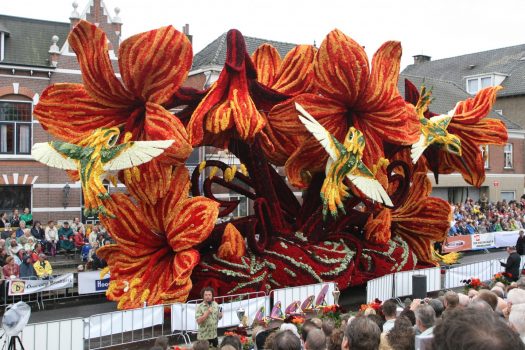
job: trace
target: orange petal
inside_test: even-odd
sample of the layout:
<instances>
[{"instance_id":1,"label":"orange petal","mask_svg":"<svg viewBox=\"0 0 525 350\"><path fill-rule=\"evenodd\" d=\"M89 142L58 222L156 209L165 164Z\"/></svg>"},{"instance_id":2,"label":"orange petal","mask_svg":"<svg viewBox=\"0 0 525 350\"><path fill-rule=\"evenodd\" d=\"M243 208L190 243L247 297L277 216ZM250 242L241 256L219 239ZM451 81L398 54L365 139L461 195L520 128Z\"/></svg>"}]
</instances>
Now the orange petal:
<instances>
[{"instance_id":1,"label":"orange petal","mask_svg":"<svg viewBox=\"0 0 525 350\"><path fill-rule=\"evenodd\" d=\"M221 74L217 82L213 84L208 93L199 104L194 111L187 126L187 130L190 142L192 146L200 146L204 138L204 127L206 122L206 118L211 109L215 107L219 103L223 97L224 93L222 86L219 86L219 81L227 79L221 72ZM232 126L233 122L229 119L223 122L224 124L228 124L228 128ZM225 114L224 118L229 118L229 116ZM226 127L222 128L226 130Z\"/></svg>"},{"instance_id":2,"label":"orange petal","mask_svg":"<svg viewBox=\"0 0 525 350\"><path fill-rule=\"evenodd\" d=\"M271 87L281 64L281 58L277 50L271 45L267 44L262 44L252 55L252 60L255 66L257 73L258 81L264 85Z\"/></svg>"},{"instance_id":3,"label":"orange petal","mask_svg":"<svg viewBox=\"0 0 525 350\"><path fill-rule=\"evenodd\" d=\"M173 262L174 276L173 274L174 284L177 285L183 285L187 283L190 277L194 267L197 265L200 259L200 255L199 252L193 249L189 249L177 253Z\"/></svg>"},{"instance_id":4,"label":"orange petal","mask_svg":"<svg viewBox=\"0 0 525 350\"><path fill-rule=\"evenodd\" d=\"M174 251L179 252L190 248L202 242L207 239L215 225L216 220L218 216L218 210L219 204L212 200L202 197L194 197L178 203L164 219L166 226L166 232L169 243Z\"/></svg>"},{"instance_id":5,"label":"orange petal","mask_svg":"<svg viewBox=\"0 0 525 350\"><path fill-rule=\"evenodd\" d=\"M316 79L315 84L319 91L328 96L344 103L349 106L354 105L365 90L369 76L369 65L367 56L362 46L337 29L330 32L319 48L314 65L314 70Z\"/></svg>"},{"instance_id":6,"label":"orange petal","mask_svg":"<svg viewBox=\"0 0 525 350\"><path fill-rule=\"evenodd\" d=\"M231 261L238 261L246 252L246 248L244 240L241 234L236 227L232 223L228 223L224 231L222 238L221 244L218 249L217 255L219 258Z\"/></svg>"},{"instance_id":7,"label":"orange petal","mask_svg":"<svg viewBox=\"0 0 525 350\"><path fill-rule=\"evenodd\" d=\"M171 26L167 26L132 36L121 43L119 50L119 62L120 72L125 85L134 95L142 100L162 104L167 102L179 88L186 78L192 63L192 47L186 35L178 31Z\"/></svg>"},{"instance_id":8,"label":"orange petal","mask_svg":"<svg viewBox=\"0 0 525 350\"><path fill-rule=\"evenodd\" d=\"M184 164L189 155L191 154L192 150L186 130L184 126L180 120L165 109L160 105L148 102L146 105L146 116L144 126L144 131L145 139L150 141L163 140L174 140L173 144L168 149L158 158L174 165Z\"/></svg>"},{"instance_id":9,"label":"orange petal","mask_svg":"<svg viewBox=\"0 0 525 350\"><path fill-rule=\"evenodd\" d=\"M172 167L164 164L155 159L154 159L149 162L138 167L140 174L140 178L138 181L132 176L122 176L120 177L133 197L138 201L147 205L154 206L160 198L164 198L170 189L172 177Z\"/></svg>"},{"instance_id":10,"label":"orange petal","mask_svg":"<svg viewBox=\"0 0 525 350\"><path fill-rule=\"evenodd\" d=\"M482 89L476 94L474 98L470 98L457 104L454 115L450 124L452 125L457 123L466 124L473 124L478 122L489 114L495 102L497 92L503 88L500 86L495 86Z\"/></svg>"},{"instance_id":11,"label":"orange petal","mask_svg":"<svg viewBox=\"0 0 525 350\"><path fill-rule=\"evenodd\" d=\"M298 45L287 54L283 61L271 87L275 90L287 95L294 96L304 92L309 92L313 85L314 72L313 71L313 65L317 50L316 48L311 45Z\"/></svg>"},{"instance_id":12,"label":"orange petal","mask_svg":"<svg viewBox=\"0 0 525 350\"><path fill-rule=\"evenodd\" d=\"M258 133L263 129L266 123L266 120L257 109L254 102L251 98L247 86L246 89L232 90L232 95L230 99L230 107L233 118L235 122L237 132L243 140L253 140Z\"/></svg>"},{"instance_id":13,"label":"orange petal","mask_svg":"<svg viewBox=\"0 0 525 350\"><path fill-rule=\"evenodd\" d=\"M380 211L378 215L375 216L371 215L365 225L365 238L369 241L378 244L383 244L387 243L390 238L391 234L391 211L386 208Z\"/></svg>"},{"instance_id":14,"label":"orange petal","mask_svg":"<svg viewBox=\"0 0 525 350\"><path fill-rule=\"evenodd\" d=\"M397 209L392 212L392 233L400 236L406 241L416 254L421 261L432 263L433 261L431 250L432 244L436 241L442 241L446 236L448 232L452 218L451 206L444 200L437 198L428 197L432 189L426 173L416 173L413 177L413 182L406 200L403 206Z\"/></svg>"},{"instance_id":15,"label":"orange petal","mask_svg":"<svg viewBox=\"0 0 525 350\"><path fill-rule=\"evenodd\" d=\"M115 75L108 52L108 40L103 30L88 22L81 20L69 34L69 44L76 54L82 71L82 78L85 84L85 87L90 96L98 103L107 107L116 108L121 108L131 105L135 99L133 95L122 85Z\"/></svg>"},{"instance_id":16,"label":"orange petal","mask_svg":"<svg viewBox=\"0 0 525 350\"><path fill-rule=\"evenodd\" d=\"M158 204L156 207L158 214L162 221L162 227L164 232L169 223L169 219L165 219L172 216L176 207L188 198L190 186L191 186L190 182L188 169L184 166L173 167L172 173L169 178L171 180L168 184L165 191L163 193L159 198Z\"/></svg>"},{"instance_id":17,"label":"orange petal","mask_svg":"<svg viewBox=\"0 0 525 350\"><path fill-rule=\"evenodd\" d=\"M54 84L45 89L34 110L35 115L41 124L43 128L56 137L66 141L75 143L91 135L94 129L104 127L108 127L120 126L126 123L129 112L126 108L110 108L98 103L89 96L85 90L82 84L61 83Z\"/></svg>"}]
</instances>

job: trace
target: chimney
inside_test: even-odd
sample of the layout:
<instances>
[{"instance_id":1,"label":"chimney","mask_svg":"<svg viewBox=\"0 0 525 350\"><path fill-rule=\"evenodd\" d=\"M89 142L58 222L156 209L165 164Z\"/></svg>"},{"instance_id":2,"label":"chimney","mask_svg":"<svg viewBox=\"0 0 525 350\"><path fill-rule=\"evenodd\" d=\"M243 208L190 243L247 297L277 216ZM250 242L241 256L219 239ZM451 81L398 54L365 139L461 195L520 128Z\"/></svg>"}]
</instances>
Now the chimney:
<instances>
[{"instance_id":1,"label":"chimney","mask_svg":"<svg viewBox=\"0 0 525 350\"><path fill-rule=\"evenodd\" d=\"M421 55L415 55L413 56L415 65L420 64L422 63L431 61L431 56L426 56L428 55L419 54Z\"/></svg>"},{"instance_id":2,"label":"chimney","mask_svg":"<svg viewBox=\"0 0 525 350\"><path fill-rule=\"evenodd\" d=\"M49 54L49 61L52 67L57 67L58 63L58 60L60 56L60 49L57 44L59 40L59 37L55 34L52 38L52 44L48 52Z\"/></svg>"},{"instance_id":3,"label":"chimney","mask_svg":"<svg viewBox=\"0 0 525 350\"><path fill-rule=\"evenodd\" d=\"M192 35L190 33L189 24L185 24L183 27L183 34L185 34L189 40L191 44L192 42Z\"/></svg>"},{"instance_id":4,"label":"chimney","mask_svg":"<svg viewBox=\"0 0 525 350\"><path fill-rule=\"evenodd\" d=\"M115 16L112 19L113 28L118 37L122 36L121 35L121 28L123 23L122 20L119 15L121 10L120 9L119 7L115 7L114 12L115 12Z\"/></svg>"},{"instance_id":5,"label":"chimney","mask_svg":"<svg viewBox=\"0 0 525 350\"><path fill-rule=\"evenodd\" d=\"M77 10L78 6L78 4L75 0L72 4L73 10L70 16L70 30L71 30L77 25L80 20L80 15Z\"/></svg>"}]
</instances>

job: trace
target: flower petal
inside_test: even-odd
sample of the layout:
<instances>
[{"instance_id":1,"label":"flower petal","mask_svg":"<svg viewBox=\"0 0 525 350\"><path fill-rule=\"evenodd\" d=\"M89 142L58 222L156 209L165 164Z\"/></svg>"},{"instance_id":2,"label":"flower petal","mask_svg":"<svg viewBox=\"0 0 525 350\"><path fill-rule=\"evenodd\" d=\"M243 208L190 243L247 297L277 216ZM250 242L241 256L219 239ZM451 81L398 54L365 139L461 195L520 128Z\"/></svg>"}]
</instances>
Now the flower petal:
<instances>
[{"instance_id":1,"label":"flower petal","mask_svg":"<svg viewBox=\"0 0 525 350\"><path fill-rule=\"evenodd\" d=\"M159 199L164 198L172 185L172 175L173 167L160 162L156 158L147 163L139 166L140 179L136 179L130 170L124 170L121 174L120 179L125 184L127 189L130 193L139 203L151 206L155 205Z\"/></svg>"},{"instance_id":2,"label":"flower petal","mask_svg":"<svg viewBox=\"0 0 525 350\"><path fill-rule=\"evenodd\" d=\"M270 87L272 86L278 70L281 64L281 58L278 51L270 44L264 44L259 46L256 51L252 55L252 60L254 64L255 68L257 72L258 81L264 85Z\"/></svg>"},{"instance_id":3,"label":"flower petal","mask_svg":"<svg viewBox=\"0 0 525 350\"><path fill-rule=\"evenodd\" d=\"M188 281L194 268L198 263L200 259L200 255L198 251L194 249L189 249L177 253L173 261L173 266L174 274L173 276L175 285L185 285Z\"/></svg>"},{"instance_id":4,"label":"flower petal","mask_svg":"<svg viewBox=\"0 0 525 350\"><path fill-rule=\"evenodd\" d=\"M232 224L228 223L224 231L222 238L221 244L218 249L217 256L222 259L225 259L231 261L238 261L241 257L245 255L246 251L246 247L245 242L243 237L237 228Z\"/></svg>"},{"instance_id":5,"label":"flower petal","mask_svg":"<svg viewBox=\"0 0 525 350\"><path fill-rule=\"evenodd\" d=\"M390 209L385 208L380 211L376 216L371 215L365 225L365 238L369 241L373 243L379 244L383 244L387 243L390 238L391 234L391 213Z\"/></svg>"},{"instance_id":6,"label":"flower petal","mask_svg":"<svg viewBox=\"0 0 525 350\"><path fill-rule=\"evenodd\" d=\"M226 83L220 81L228 79L221 72L218 81L214 83L207 94L198 105L192 114L187 126L187 130L190 142L192 146L200 146L204 138L204 133L205 119L212 108L221 101L225 92L221 85ZM223 130L232 126L233 121L224 119L223 123L228 125L222 128ZM224 118L229 118L229 116L225 114Z\"/></svg>"},{"instance_id":7,"label":"flower petal","mask_svg":"<svg viewBox=\"0 0 525 350\"><path fill-rule=\"evenodd\" d=\"M304 92L309 92L313 85L313 80L314 76L313 71L313 65L317 50L316 48L311 45L298 45L287 54L283 61L271 87L275 90L287 95L294 96Z\"/></svg>"},{"instance_id":8,"label":"flower petal","mask_svg":"<svg viewBox=\"0 0 525 350\"><path fill-rule=\"evenodd\" d=\"M120 72L125 85L134 95L142 100L162 104L166 103L175 93L186 78L192 63L192 47L186 35L178 31L171 26L168 26L135 35L123 41L119 48L119 62Z\"/></svg>"},{"instance_id":9,"label":"flower petal","mask_svg":"<svg viewBox=\"0 0 525 350\"><path fill-rule=\"evenodd\" d=\"M163 140L174 140L173 144L168 149L158 158L174 165L184 164L189 155L191 154L192 150L186 130L184 126L179 119L166 110L160 105L148 102L146 105L146 115L144 125L144 131L145 139L150 141Z\"/></svg>"},{"instance_id":10,"label":"flower petal","mask_svg":"<svg viewBox=\"0 0 525 350\"><path fill-rule=\"evenodd\" d=\"M367 56L362 46L337 29L330 32L319 48L314 65L314 70L316 79L315 83L317 88L325 95L342 102L349 106L353 106L358 100L360 96L364 91L368 82L369 72L369 65Z\"/></svg>"},{"instance_id":11,"label":"flower petal","mask_svg":"<svg viewBox=\"0 0 525 350\"><path fill-rule=\"evenodd\" d=\"M69 34L69 44L76 54L81 68L83 81L84 81L86 90L95 101L107 107L116 108L122 108L128 106L133 103L134 97L120 82L115 75L108 52L108 40L103 30L94 25L82 19Z\"/></svg>"},{"instance_id":12,"label":"flower petal","mask_svg":"<svg viewBox=\"0 0 525 350\"><path fill-rule=\"evenodd\" d=\"M470 98L457 104L453 118L450 124L452 125L457 123L464 124L473 124L478 122L489 114L495 102L497 92L503 88L500 86L496 86L494 87L489 87L481 90L476 94L474 98Z\"/></svg>"},{"instance_id":13,"label":"flower petal","mask_svg":"<svg viewBox=\"0 0 525 350\"><path fill-rule=\"evenodd\" d=\"M80 141L91 135L94 129L105 127L111 127L120 126L126 123L129 112L127 108L109 108L95 101L87 93L82 84L61 83L54 84L45 89L34 110L35 117L37 117L43 128L56 137L66 141L75 143Z\"/></svg>"},{"instance_id":14,"label":"flower petal","mask_svg":"<svg viewBox=\"0 0 525 350\"><path fill-rule=\"evenodd\" d=\"M186 200L189 194L191 184L190 182L188 169L184 165L182 166L174 167L169 178L171 180L162 196L159 196L156 207L157 214L162 222L161 226L164 233L171 219L167 219L172 216L176 207Z\"/></svg>"}]
</instances>

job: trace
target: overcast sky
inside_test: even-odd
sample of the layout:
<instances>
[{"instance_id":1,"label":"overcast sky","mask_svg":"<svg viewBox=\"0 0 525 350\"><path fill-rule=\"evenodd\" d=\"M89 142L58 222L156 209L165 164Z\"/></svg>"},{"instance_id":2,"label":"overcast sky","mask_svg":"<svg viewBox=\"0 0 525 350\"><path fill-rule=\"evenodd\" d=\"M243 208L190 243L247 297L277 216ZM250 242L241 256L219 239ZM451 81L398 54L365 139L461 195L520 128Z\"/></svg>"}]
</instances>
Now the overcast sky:
<instances>
[{"instance_id":1,"label":"overcast sky","mask_svg":"<svg viewBox=\"0 0 525 350\"><path fill-rule=\"evenodd\" d=\"M237 27L244 35L279 41L308 44L316 42L318 46L329 31L338 28L366 47L369 56L386 40L399 40L403 46L402 66L412 63L412 55L423 53L437 59L525 43L525 0L408 0L404 1L386 0L347 1L325 0L267 0L261 1L239 0L104 0L112 15L116 6L121 8L120 16L124 22L123 33L124 37L171 23L180 30L185 23L190 24L190 31L194 39L194 54L200 50L228 29ZM72 0L0 0L0 13L10 15L67 22L72 9ZM85 8L89 0L78 0L80 13Z\"/></svg>"}]
</instances>

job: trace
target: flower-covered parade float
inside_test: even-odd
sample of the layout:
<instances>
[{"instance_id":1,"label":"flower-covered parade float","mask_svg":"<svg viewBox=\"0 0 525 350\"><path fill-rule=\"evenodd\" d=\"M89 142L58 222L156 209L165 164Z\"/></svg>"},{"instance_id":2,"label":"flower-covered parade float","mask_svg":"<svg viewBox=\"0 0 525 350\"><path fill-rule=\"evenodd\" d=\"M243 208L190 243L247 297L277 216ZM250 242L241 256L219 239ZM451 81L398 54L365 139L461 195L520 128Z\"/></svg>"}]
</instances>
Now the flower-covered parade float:
<instances>
[{"instance_id":1,"label":"flower-covered parade float","mask_svg":"<svg viewBox=\"0 0 525 350\"><path fill-rule=\"evenodd\" d=\"M135 35L122 42L118 54L119 78L112 67L104 31L82 20L69 35L69 45L76 53L82 72L83 84L59 83L45 89L34 112L40 123L57 141L34 145L34 158L67 171L72 178L81 181L89 214L97 214L116 243L101 248L97 254L106 259L111 278L107 296L122 308L183 301L197 296L203 286L212 286L222 295L334 281L341 290L387 273L436 265L433 243L445 239L451 220L451 208L445 200L431 197L432 186L427 176L459 172L468 183L480 187L485 177L480 145L505 143L508 135L502 121L487 118L499 87L486 88L467 100L458 102L453 110L443 116L432 113L432 92L406 81L405 96L401 96L397 87L402 53L400 42L386 41L369 60L362 45L337 29L329 33L320 46L298 45L282 58L273 46L265 44L249 55L241 32L232 29L227 35L227 58L218 80L205 91L184 87L192 62L192 47L185 35L170 26ZM225 151L237 159L231 165L216 159L204 161L190 174L184 163L194 149L211 146ZM239 200L224 200L213 192L220 186L249 199L253 206L247 216L220 220L235 211ZM101 179L124 183L126 192L107 193ZM284 169L285 178L276 169Z\"/></svg>"}]
</instances>

